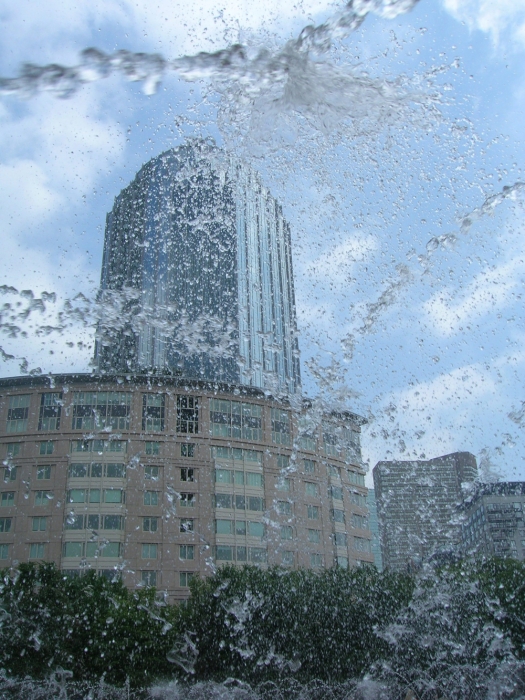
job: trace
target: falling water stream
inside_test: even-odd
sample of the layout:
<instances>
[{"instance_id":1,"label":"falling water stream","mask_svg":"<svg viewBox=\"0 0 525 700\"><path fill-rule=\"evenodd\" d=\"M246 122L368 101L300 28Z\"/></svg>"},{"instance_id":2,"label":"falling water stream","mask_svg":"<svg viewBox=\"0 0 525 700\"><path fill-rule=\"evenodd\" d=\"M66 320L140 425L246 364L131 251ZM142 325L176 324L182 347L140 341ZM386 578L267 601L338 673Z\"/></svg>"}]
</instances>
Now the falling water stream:
<instances>
[{"instance_id":1,"label":"falling water stream","mask_svg":"<svg viewBox=\"0 0 525 700\"><path fill-rule=\"evenodd\" d=\"M273 46L254 38L213 51L175 57L121 50L84 49L76 66L24 64L17 76L0 78L0 98L27 104L46 95L73 102L92 82L119 79L140 83L147 98L153 100L174 77L196 85L206 110L214 114L216 139L260 170L292 221L299 310L308 392L318 395L322 407L357 405L370 421L368 436L391 456L430 457L425 449L449 449L447 439L432 436L424 450L419 441L442 424L432 422L428 397L475 395L484 381L512 383L489 340L488 354L457 367L443 357L449 347L426 351L421 382L416 367L401 389L395 384L390 337L405 356L403 314L407 312L406 326L417 325L416 312L426 314L417 342L424 346L432 329L439 328L446 342L459 344L457 332L474 333L478 327L468 314L471 297L503 314L497 292L521 299L521 249L504 257L502 270L488 262L495 233L491 223L504 211L507 218L496 220L514 246L522 231L524 184L520 179L469 187L463 182L483 139L451 97L449 83L462 69L460 59L443 56L430 66L393 75L381 70L377 57L354 57L348 47L354 33L367 32L367 16L375 15L385 27L415 8L419 0L352 0L320 24L309 24L294 38ZM74 353L87 364L92 360L91 336L107 329L138 328L146 321L182 338L188 352L202 350L222 356L230 351L228 335L210 319L165 321L177 311L167 306L131 311L135 290L100 294L81 285L66 296L60 289L26 289L7 275L0 289L0 356L5 375L55 375L44 363L47 355L35 352L33 345ZM190 689L174 684L149 690L152 699L211 698L246 700L265 698L388 698L387 691L370 677L363 682L331 687L318 685L252 689L240 683L200 684ZM518 386L501 412L511 426L494 443L480 443L478 453L490 460L517 442L515 431L523 428L524 404ZM0 681L0 697L68 697L64 679L57 676L43 683ZM466 285L454 287L454 262L464 252L479 274ZM127 698L126 690L107 689L100 685L78 691L91 698ZM392 626L387 633L401 646L412 617L403 628ZM368 373L375 362L383 367L372 383L384 380L384 386L369 387ZM196 124L181 109L168 118L190 127ZM420 200L436 218L430 223L419 214ZM432 603L422 593L418 604L432 615ZM378 358L372 346L381 333L383 355ZM441 191L444 198L433 201L428 192ZM424 300L415 298L414 289L424 289ZM518 343L514 326L508 344ZM436 202L446 202L447 212L439 211ZM413 410L406 426L402 411ZM409 231L404 239L397 217ZM432 372L445 363L442 376ZM477 420L461 413L459 421ZM392 248L382 244L386 238L393 239ZM493 284L487 294L483 282Z\"/></svg>"}]
</instances>

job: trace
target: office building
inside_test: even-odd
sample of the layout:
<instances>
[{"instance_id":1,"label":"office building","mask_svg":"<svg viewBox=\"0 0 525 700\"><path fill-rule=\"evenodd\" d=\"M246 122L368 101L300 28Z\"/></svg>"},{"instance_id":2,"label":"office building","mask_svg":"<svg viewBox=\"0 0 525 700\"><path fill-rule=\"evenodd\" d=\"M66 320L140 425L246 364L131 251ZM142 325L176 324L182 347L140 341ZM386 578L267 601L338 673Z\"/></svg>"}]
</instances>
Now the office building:
<instances>
[{"instance_id":1,"label":"office building","mask_svg":"<svg viewBox=\"0 0 525 700\"><path fill-rule=\"evenodd\" d=\"M118 197L107 219L95 358L96 373L43 377L28 376L0 380L0 450L4 480L0 482L0 567L28 561L52 561L72 576L93 568L104 576L121 576L127 586L155 585L173 600L186 597L191 577L208 575L223 564L318 568L336 565L343 567L372 563L366 489L360 449L362 418L348 411L323 411L301 397L289 229L278 206L255 173L206 142L195 141L150 160Z\"/></svg>"},{"instance_id":2,"label":"office building","mask_svg":"<svg viewBox=\"0 0 525 700\"><path fill-rule=\"evenodd\" d=\"M107 217L100 292L101 318L97 335L95 362L97 373L139 373L155 371L193 379L223 382L266 389L274 395L291 395L301 390L292 266L290 232L279 205L263 185L257 173L219 149L210 141L194 140L151 159L117 198Z\"/></svg>"},{"instance_id":3,"label":"office building","mask_svg":"<svg viewBox=\"0 0 525 700\"><path fill-rule=\"evenodd\" d=\"M477 464L474 456L467 452L458 452L428 460L400 461L381 461L374 467L373 471L383 562L384 568L403 571L417 568L427 559L433 556L461 551L462 533L462 517L459 509L468 484L473 484L477 477Z\"/></svg>"},{"instance_id":4,"label":"office building","mask_svg":"<svg viewBox=\"0 0 525 700\"><path fill-rule=\"evenodd\" d=\"M29 376L0 380L0 446L4 472L0 484L0 567L28 561L52 561L72 575L92 568L107 576L121 575L127 586L156 585L173 599L184 598L193 575L208 575L223 563L315 568L372 563L364 471L359 460L359 436L363 419L349 412L323 414L316 425L309 401L298 411L285 401L273 399L259 389L143 375L109 377L83 374L56 376L51 386L49 378Z\"/></svg>"},{"instance_id":5,"label":"office building","mask_svg":"<svg viewBox=\"0 0 525 700\"><path fill-rule=\"evenodd\" d=\"M379 528L377 509L374 489L368 489L367 503L369 511L369 527L371 534L371 549L374 559L374 563L378 571L383 571L383 566Z\"/></svg>"},{"instance_id":6,"label":"office building","mask_svg":"<svg viewBox=\"0 0 525 700\"><path fill-rule=\"evenodd\" d=\"M477 485L473 493L468 495L463 506L463 517L462 530L464 551L466 555L508 557L523 561L525 557L525 523L524 519L525 503L525 482L498 482Z\"/></svg>"}]
</instances>

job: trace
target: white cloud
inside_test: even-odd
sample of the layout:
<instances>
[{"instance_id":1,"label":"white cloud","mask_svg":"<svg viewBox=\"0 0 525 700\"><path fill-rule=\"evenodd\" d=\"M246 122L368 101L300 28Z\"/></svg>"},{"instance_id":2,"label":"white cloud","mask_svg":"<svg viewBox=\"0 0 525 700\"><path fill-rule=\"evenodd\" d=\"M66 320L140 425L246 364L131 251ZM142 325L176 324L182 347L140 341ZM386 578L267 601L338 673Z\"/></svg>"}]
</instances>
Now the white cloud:
<instances>
[{"instance_id":1,"label":"white cloud","mask_svg":"<svg viewBox=\"0 0 525 700\"><path fill-rule=\"evenodd\" d=\"M509 34L513 41L525 48L525 0L443 0L445 8L457 19L466 23L472 30L476 29L491 35L494 42L498 44L504 35Z\"/></svg>"},{"instance_id":2,"label":"white cloud","mask_svg":"<svg viewBox=\"0 0 525 700\"><path fill-rule=\"evenodd\" d=\"M342 242L327 250L314 260L304 265L303 270L303 275L306 279L310 279L322 282L327 282L334 288L348 288L352 281L352 275L355 270L356 263L363 263L378 247L377 239L371 235L363 235L355 234L347 237Z\"/></svg>"},{"instance_id":3,"label":"white cloud","mask_svg":"<svg viewBox=\"0 0 525 700\"><path fill-rule=\"evenodd\" d=\"M498 312L517 301L523 287L523 279L525 271L525 259L519 255L516 259L480 273L468 286L464 294L458 298L458 289L444 289L435 294L431 299L424 304L424 310L430 317L430 326L435 332L444 336L450 336L466 327L480 321L484 316Z\"/></svg>"}]
</instances>

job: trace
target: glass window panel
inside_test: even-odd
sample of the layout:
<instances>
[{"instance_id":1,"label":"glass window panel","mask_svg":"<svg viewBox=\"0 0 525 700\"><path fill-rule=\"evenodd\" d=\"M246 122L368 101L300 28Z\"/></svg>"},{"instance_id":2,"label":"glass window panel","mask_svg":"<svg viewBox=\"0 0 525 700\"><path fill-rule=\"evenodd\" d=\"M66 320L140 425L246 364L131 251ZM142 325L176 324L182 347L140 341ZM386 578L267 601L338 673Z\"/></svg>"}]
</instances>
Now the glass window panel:
<instances>
[{"instance_id":1,"label":"glass window panel","mask_svg":"<svg viewBox=\"0 0 525 700\"><path fill-rule=\"evenodd\" d=\"M248 522L248 535L254 537L263 538L265 534L264 524L259 522Z\"/></svg>"},{"instance_id":2,"label":"glass window panel","mask_svg":"<svg viewBox=\"0 0 525 700\"><path fill-rule=\"evenodd\" d=\"M233 528L233 522L229 520L219 519L215 520L216 526L216 534L224 534L228 535L232 534Z\"/></svg>"}]
</instances>

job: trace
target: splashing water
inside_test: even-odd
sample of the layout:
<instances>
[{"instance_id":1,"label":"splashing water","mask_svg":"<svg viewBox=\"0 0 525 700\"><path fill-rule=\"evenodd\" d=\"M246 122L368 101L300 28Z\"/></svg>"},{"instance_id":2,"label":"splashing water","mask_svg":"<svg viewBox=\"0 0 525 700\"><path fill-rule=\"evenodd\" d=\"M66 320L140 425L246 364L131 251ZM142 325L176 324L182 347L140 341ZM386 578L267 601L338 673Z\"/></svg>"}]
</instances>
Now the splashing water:
<instances>
[{"instance_id":1,"label":"splashing water","mask_svg":"<svg viewBox=\"0 0 525 700\"><path fill-rule=\"evenodd\" d=\"M22 67L21 74L15 78L0 78L0 94L14 94L29 96L39 91L49 91L60 97L69 97L84 84L107 77L113 73L121 73L130 81L143 81L145 94L154 94L165 72L171 70L190 81L220 77L248 83L255 92L260 91L264 85L287 79L288 74L294 75L294 64L299 54L322 53L328 50L334 40L344 38L359 27L370 12L385 18L391 19L412 9L419 0L351 0L344 9L321 25L304 27L296 40L287 43L284 49L274 54L262 49L252 57L247 48L239 44L213 53L202 52L192 56L185 56L170 61L157 54L135 53L123 49L110 55L92 47L82 52L80 65L71 67L54 64L44 66L27 64Z\"/></svg>"}]
</instances>

